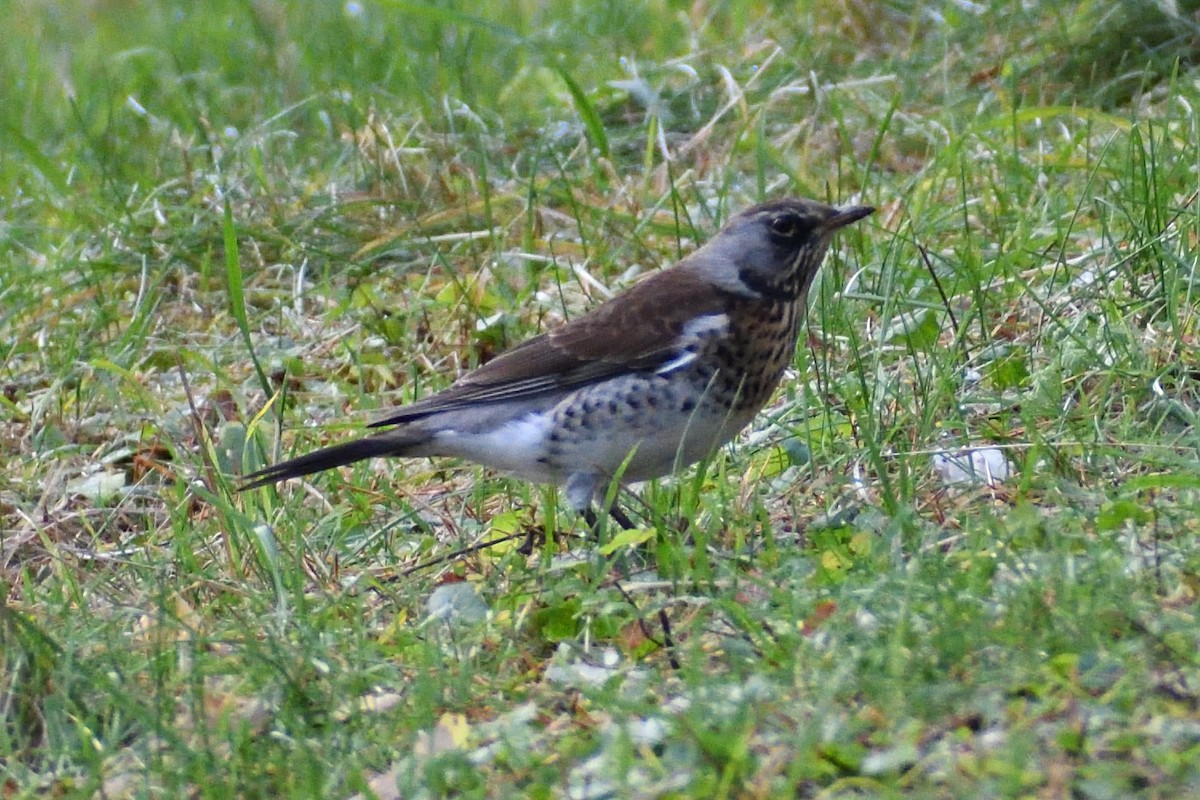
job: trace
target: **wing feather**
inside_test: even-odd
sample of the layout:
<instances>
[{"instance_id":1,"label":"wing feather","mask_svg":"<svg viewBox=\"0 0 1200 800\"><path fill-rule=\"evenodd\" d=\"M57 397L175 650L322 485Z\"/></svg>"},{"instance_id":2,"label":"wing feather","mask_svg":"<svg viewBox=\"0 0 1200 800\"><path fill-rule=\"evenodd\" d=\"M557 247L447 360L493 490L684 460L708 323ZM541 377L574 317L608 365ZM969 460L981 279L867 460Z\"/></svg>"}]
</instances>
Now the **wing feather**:
<instances>
[{"instance_id":1,"label":"wing feather","mask_svg":"<svg viewBox=\"0 0 1200 800\"><path fill-rule=\"evenodd\" d=\"M574 389L627 373L650 372L681 357L680 339L688 322L700 315L724 311L730 296L690 274L684 263L636 283L628 292L552 331L526 341L466 375L447 389L404 407L371 424L372 428L408 422L433 414L477 404L516 401Z\"/></svg>"}]
</instances>

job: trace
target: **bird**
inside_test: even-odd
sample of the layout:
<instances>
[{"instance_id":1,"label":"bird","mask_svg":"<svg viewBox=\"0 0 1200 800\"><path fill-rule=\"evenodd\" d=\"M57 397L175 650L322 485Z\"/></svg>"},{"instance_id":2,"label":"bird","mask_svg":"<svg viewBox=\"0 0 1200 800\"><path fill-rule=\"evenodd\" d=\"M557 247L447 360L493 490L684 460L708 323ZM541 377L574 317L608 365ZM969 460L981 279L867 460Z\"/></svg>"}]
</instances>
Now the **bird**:
<instances>
[{"instance_id":1,"label":"bird","mask_svg":"<svg viewBox=\"0 0 1200 800\"><path fill-rule=\"evenodd\" d=\"M380 430L263 468L244 477L239 492L377 457L457 457L530 482L560 485L570 506L595 526L595 505L614 481L637 483L674 473L707 457L734 438L763 409L791 363L807 304L807 295L836 231L873 213L871 206L835 206L793 197L754 205L736 214L702 246L672 266L652 274L588 312L513 347L466 374L444 390L396 409L367 427ZM634 525L615 505L610 517L626 528Z\"/></svg>"}]
</instances>

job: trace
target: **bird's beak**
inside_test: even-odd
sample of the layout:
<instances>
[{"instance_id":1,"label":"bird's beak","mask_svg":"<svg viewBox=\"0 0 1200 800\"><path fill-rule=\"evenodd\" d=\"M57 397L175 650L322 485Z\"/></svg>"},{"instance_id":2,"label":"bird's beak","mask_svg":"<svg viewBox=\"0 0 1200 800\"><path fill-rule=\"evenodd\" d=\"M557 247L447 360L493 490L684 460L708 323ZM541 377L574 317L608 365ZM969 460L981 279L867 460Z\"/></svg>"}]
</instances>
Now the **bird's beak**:
<instances>
[{"instance_id":1,"label":"bird's beak","mask_svg":"<svg viewBox=\"0 0 1200 800\"><path fill-rule=\"evenodd\" d=\"M838 209L820 225L826 231L831 232L861 219L871 214L876 210L872 207L862 206L852 206Z\"/></svg>"}]
</instances>

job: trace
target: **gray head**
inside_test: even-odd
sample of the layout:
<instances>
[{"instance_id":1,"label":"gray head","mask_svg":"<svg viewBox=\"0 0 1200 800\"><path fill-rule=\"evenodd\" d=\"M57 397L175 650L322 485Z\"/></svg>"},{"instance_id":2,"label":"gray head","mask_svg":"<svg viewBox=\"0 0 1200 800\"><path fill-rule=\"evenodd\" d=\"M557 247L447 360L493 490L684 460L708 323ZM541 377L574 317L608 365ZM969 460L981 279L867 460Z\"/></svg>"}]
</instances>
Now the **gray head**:
<instances>
[{"instance_id":1,"label":"gray head","mask_svg":"<svg viewBox=\"0 0 1200 800\"><path fill-rule=\"evenodd\" d=\"M734 216L718 234L687 260L689 267L701 273L706 280L726 291L745 296L794 302L806 292L818 270L835 231L872 213L874 208L862 206L839 208L804 199L788 199L753 206Z\"/></svg>"}]
</instances>

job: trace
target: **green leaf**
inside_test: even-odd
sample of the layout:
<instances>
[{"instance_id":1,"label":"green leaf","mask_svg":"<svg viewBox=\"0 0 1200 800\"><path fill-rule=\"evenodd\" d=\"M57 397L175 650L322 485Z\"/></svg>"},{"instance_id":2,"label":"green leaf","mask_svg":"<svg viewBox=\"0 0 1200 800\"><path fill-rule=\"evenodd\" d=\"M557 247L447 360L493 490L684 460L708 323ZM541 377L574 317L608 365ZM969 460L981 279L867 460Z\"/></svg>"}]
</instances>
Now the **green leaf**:
<instances>
[{"instance_id":1,"label":"green leaf","mask_svg":"<svg viewBox=\"0 0 1200 800\"><path fill-rule=\"evenodd\" d=\"M622 548L631 548L642 544L648 541L656 535L655 529L635 528L620 531L607 542L598 549L602 555L609 555Z\"/></svg>"},{"instance_id":2,"label":"green leaf","mask_svg":"<svg viewBox=\"0 0 1200 800\"><path fill-rule=\"evenodd\" d=\"M1166 488L1183 489L1189 489L1200 488L1200 474L1176 472L1177 473L1161 473L1138 476L1124 482L1121 487L1122 492L1130 494L1149 489L1162 489Z\"/></svg>"},{"instance_id":3,"label":"green leaf","mask_svg":"<svg viewBox=\"0 0 1200 800\"><path fill-rule=\"evenodd\" d=\"M1102 531L1109 531L1119 529L1127 521L1131 520L1137 524L1148 522L1151 518L1151 512L1142 504L1133 500L1123 499L1104 503L1101 508L1097 517L1097 528Z\"/></svg>"},{"instance_id":4,"label":"green leaf","mask_svg":"<svg viewBox=\"0 0 1200 800\"><path fill-rule=\"evenodd\" d=\"M789 453L783 446L776 446L767 450L755 457L754 462L755 467L750 473L756 475L758 480L764 480L775 477L780 474L793 464Z\"/></svg>"},{"instance_id":5,"label":"green leaf","mask_svg":"<svg viewBox=\"0 0 1200 800\"><path fill-rule=\"evenodd\" d=\"M940 327L938 316L932 309L923 308L901 314L890 321L885 329L884 340L890 343L905 341L914 351L923 352L932 349L938 341L940 334Z\"/></svg>"},{"instance_id":6,"label":"green leaf","mask_svg":"<svg viewBox=\"0 0 1200 800\"><path fill-rule=\"evenodd\" d=\"M571 95L592 145L598 149L604 158L610 158L610 151L606 133L600 116L595 107L586 94L565 69L557 65L553 67L563 81Z\"/></svg>"},{"instance_id":7,"label":"green leaf","mask_svg":"<svg viewBox=\"0 0 1200 800\"><path fill-rule=\"evenodd\" d=\"M578 635L580 604L578 600L573 599L537 611L534 616L534 622L537 629L543 638L550 642L561 642L573 639Z\"/></svg>"},{"instance_id":8,"label":"green leaf","mask_svg":"<svg viewBox=\"0 0 1200 800\"><path fill-rule=\"evenodd\" d=\"M989 370L991 381L997 389L1008 389L1017 388L1024 385L1030 376L1025 352L1015 352L993 362Z\"/></svg>"}]
</instances>

